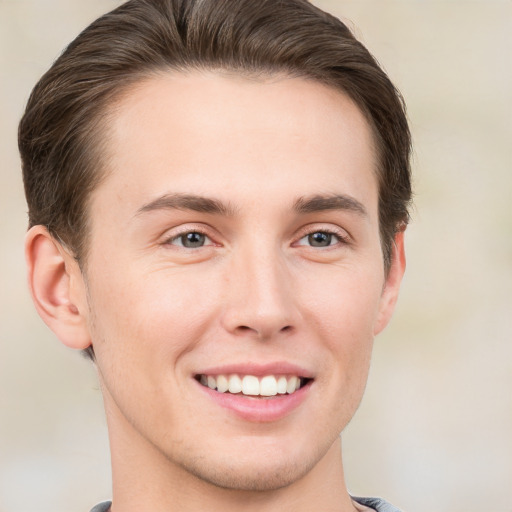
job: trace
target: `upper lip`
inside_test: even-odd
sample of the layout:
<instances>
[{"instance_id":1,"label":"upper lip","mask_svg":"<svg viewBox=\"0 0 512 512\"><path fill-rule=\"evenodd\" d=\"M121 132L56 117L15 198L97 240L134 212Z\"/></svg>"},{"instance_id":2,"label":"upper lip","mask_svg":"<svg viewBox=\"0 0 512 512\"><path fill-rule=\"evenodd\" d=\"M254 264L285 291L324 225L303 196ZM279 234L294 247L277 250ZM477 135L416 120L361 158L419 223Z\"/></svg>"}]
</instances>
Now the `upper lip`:
<instances>
[{"instance_id":1,"label":"upper lip","mask_svg":"<svg viewBox=\"0 0 512 512\"><path fill-rule=\"evenodd\" d=\"M294 375L306 378L313 378L314 376L312 372L298 365L282 361L281 362L263 363L248 363L250 362L228 364L220 366L210 367L198 371L195 375L228 375L232 374L247 375L252 375L258 377L269 375Z\"/></svg>"}]
</instances>

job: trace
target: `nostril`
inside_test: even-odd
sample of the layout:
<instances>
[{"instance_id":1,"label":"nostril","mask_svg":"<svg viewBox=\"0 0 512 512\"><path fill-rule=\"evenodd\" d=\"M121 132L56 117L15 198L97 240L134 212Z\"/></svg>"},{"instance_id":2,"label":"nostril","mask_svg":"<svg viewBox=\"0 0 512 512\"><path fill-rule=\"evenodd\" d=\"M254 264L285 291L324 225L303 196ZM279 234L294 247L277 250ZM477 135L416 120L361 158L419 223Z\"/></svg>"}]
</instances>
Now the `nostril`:
<instances>
[{"instance_id":1,"label":"nostril","mask_svg":"<svg viewBox=\"0 0 512 512\"><path fill-rule=\"evenodd\" d=\"M246 325L241 325L237 327L237 331L242 332L254 332L260 334L261 334L259 330ZM291 325L287 325L278 330L282 333L288 332L292 330L292 326Z\"/></svg>"},{"instance_id":2,"label":"nostril","mask_svg":"<svg viewBox=\"0 0 512 512\"><path fill-rule=\"evenodd\" d=\"M270 333L268 333L266 329L259 330L256 328L245 325L239 325L236 330L239 334L251 332L263 337L267 337ZM290 325L286 325L276 331L276 332L283 333L287 333L293 330L293 327Z\"/></svg>"},{"instance_id":3,"label":"nostril","mask_svg":"<svg viewBox=\"0 0 512 512\"><path fill-rule=\"evenodd\" d=\"M289 318L285 318L277 313L272 315L260 313L256 312L240 314L233 314L230 319L229 313L223 320L223 326L230 332L236 336L249 337L254 337L267 340L276 336L289 335L294 331L294 327ZM253 318L240 318L245 316Z\"/></svg>"}]
</instances>

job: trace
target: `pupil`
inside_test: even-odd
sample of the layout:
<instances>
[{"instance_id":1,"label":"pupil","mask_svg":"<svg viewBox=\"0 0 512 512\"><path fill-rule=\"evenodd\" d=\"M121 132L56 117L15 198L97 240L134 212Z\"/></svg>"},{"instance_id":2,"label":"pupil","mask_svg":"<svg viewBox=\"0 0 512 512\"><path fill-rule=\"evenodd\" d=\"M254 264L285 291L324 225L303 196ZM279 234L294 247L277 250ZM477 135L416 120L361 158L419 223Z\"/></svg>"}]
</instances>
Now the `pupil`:
<instances>
[{"instance_id":1,"label":"pupil","mask_svg":"<svg viewBox=\"0 0 512 512\"><path fill-rule=\"evenodd\" d=\"M312 246L321 247L329 246L331 244L332 236L331 234L327 233L319 232L315 232L317 233L310 234L308 238L309 238L309 241Z\"/></svg>"},{"instance_id":2,"label":"pupil","mask_svg":"<svg viewBox=\"0 0 512 512\"><path fill-rule=\"evenodd\" d=\"M203 245L205 239L205 235L196 232L192 232L187 234L182 238L183 245L186 247L199 247Z\"/></svg>"}]
</instances>

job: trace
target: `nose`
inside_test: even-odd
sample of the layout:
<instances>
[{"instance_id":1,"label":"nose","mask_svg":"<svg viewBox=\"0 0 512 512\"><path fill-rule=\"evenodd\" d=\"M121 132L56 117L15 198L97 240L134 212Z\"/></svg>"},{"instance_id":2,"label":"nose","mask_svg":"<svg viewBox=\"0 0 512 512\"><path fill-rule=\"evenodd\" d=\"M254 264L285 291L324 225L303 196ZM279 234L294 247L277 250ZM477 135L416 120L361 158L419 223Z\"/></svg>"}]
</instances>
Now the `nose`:
<instances>
[{"instance_id":1,"label":"nose","mask_svg":"<svg viewBox=\"0 0 512 512\"><path fill-rule=\"evenodd\" d=\"M286 264L278 254L253 250L237 256L231 263L226 282L224 306L221 320L224 328L229 332L237 336L243 336L261 340L268 340L290 332L296 328L298 320L298 311L293 292L293 282Z\"/></svg>"}]
</instances>

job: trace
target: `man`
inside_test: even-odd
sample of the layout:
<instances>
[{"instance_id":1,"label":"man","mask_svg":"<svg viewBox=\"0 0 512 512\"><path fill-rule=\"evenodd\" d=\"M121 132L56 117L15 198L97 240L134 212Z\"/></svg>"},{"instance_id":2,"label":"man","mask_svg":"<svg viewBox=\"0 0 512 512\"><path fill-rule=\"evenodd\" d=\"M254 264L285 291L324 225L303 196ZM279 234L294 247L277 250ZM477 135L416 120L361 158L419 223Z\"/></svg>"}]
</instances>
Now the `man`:
<instances>
[{"instance_id":1,"label":"man","mask_svg":"<svg viewBox=\"0 0 512 512\"><path fill-rule=\"evenodd\" d=\"M391 318L405 266L403 239L410 196L410 138L403 105L393 85L366 50L340 21L302 0L131 0L93 23L67 49L35 87L20 125L19 135L30 220L26 246L30 289L39 314L66 346L86 351L95 362L104 398L112 455L113 500L92 510L113 512L219 510L311 511L397 510L382 500L350 497L344 482L340 434L358 408L366 382L373 339Z\"/></svg>"}]
</instances>

